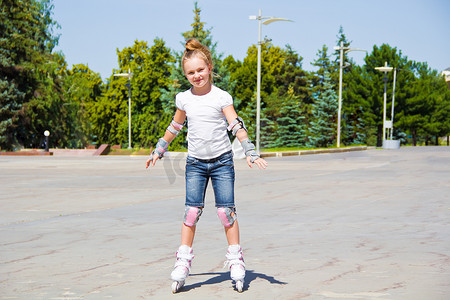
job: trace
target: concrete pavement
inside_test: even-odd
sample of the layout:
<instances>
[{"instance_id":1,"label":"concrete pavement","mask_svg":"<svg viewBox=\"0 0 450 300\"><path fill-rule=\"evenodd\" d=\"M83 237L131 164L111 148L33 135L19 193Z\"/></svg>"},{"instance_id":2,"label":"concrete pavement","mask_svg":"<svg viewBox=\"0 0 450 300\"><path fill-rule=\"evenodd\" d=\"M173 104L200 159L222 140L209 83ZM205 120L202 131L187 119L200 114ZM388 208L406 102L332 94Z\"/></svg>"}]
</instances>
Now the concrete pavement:
<instances>
[{"instance_id":1,"label":"concrete pavement","mask_svg":"<svg viewBox=\"0 0 450 300\"><path fill-rule=\"evenodd\" d=\"M450 289L450 147L403 147L398 150L379 150L272 158L267 158L270 167L264 171L248 168L242 160L236 161L236 195L242 244L248 270L245 291L240 294L233 290L228 273L222 268L227 245L221 224L215 213L212 189L208 188L206 208L198 225L192 271L181 294L171 295L169 275L174 264L174 253L178 246L184 202L184 157L174 155L161 161L151 170L144 169L145 157L0 157L0 299L303 299L448 299Z\"/></svg>"}]
</instances>

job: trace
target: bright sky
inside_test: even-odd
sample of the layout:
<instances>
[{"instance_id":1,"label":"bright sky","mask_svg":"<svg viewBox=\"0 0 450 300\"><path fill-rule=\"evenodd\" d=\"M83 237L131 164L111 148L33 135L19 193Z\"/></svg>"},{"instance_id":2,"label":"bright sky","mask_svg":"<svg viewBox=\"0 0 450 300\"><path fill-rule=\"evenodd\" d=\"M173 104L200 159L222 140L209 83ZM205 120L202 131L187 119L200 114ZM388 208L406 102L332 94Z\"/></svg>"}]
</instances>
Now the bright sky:
<instances>
[{"instance_id":1,"label":"bright sky","mask_svg":"<svg viewBox=\"0 0 450 300\"><path fill-rule=\"evenodd\" d=\"M295 22L275 22L262 27L262 37L268 36L274 45L282 47L288 44L304 58L303 69L314 70L310 63L317 58L316 53L324 44L328 46L330 53L335 45L340 25L342 25L348 40L352 41L351 47L365 49L372 53L373 46L385 43L402 51L409 59L428 63L431 68L441 71L450 67L450 1L446 0L239 0L198 0L198 4L201 9L201 20L206 23L206 28L212 28L213 41L217 42L218 52L242 61L249 47L258 41L258 28L257 21L248 19L250 15L257 15L260 8L263 16L271 16L290 19ZM154 38L158 37L163 39L168 47L177 51L183 50L181 33L190 30L194 15L194 0L166 0L162 1L146 0L54 0L54 19L63 27L58 31L61 35L58 50L62 50L69 65L83 63L106 79L118 66L116 50L133 45L136 39L146 41L152 46ZM349 54L359 65L363 64L364 52L353 52Z\"/></svg>"}]
</instances>

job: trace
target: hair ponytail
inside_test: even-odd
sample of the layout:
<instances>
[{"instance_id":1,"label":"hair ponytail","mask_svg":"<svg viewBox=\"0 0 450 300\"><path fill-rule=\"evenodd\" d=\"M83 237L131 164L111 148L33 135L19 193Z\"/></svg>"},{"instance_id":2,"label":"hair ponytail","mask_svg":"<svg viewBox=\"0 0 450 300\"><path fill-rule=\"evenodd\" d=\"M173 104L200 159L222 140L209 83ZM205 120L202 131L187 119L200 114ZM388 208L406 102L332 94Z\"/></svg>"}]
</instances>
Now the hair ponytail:
<instances>
[{"instance_id":1,"label":"hair ponytail","mask_svg":"<svg viewBox=\"0 0 450 300\"><path fill-rule=\"evenodd\" d=\"M183 72L185 71L184 69L184 65L185 61L195 56L197 56L204 60L207 64L211 66L211 73L209 77L211 84L213 81L213 74L212 70L214 67L211 55L211 52L208 47L199 42L196 38L191 38L186 41L185 45L185 49L182 58L181 63Z\"/></svg>"}]
</instances>

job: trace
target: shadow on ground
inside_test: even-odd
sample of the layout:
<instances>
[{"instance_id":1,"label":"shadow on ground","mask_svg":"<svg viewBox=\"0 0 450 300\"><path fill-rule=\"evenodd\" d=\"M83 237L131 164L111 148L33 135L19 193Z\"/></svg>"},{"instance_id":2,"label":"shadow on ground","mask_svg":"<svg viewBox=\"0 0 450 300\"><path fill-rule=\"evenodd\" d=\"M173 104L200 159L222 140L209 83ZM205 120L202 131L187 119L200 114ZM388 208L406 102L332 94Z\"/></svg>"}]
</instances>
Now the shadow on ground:
<instances>
[{"instance_id":1,"label":"shadow on ground","mask_svg":"<svg viewBox=\"0 0 450 300\"><path fill-rule=\"evenodd\" d=\"M202 276L206 276L211 277L207 279L207 280L193 284L189 285L185 285L180 292L186 292L200 287L205 285L209 285L221 283L230 280L229 272L216 272L214 273L206 273L190 274L189 277ZM269 276L265 274L255 272L252 270L246 270L246 273L244 287L244 291L248 290L250 286L252 281L258 278L264 279L268 281L269 283L283 285L287 284L287 282L283 282L276 279L272 276Z\"/></svg>"}]
</instances>

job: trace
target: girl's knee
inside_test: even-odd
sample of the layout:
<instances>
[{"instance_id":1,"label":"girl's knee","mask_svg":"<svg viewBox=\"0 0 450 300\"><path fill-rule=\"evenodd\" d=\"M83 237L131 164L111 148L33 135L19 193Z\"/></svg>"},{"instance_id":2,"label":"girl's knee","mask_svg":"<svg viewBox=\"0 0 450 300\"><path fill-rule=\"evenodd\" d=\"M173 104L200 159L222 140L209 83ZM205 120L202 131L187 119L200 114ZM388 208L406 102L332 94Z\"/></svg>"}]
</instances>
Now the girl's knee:
<instances>
[{"instance_id":1,"label":"girl's knee","mask_svg":"<svg viewBox=\"0 0 450 300\"><path fill-rule=\"evenodd\" d=\"M224 227L231 227L236 220L237 218L235 207L218 207L217 210L217 214Z\"/></svg>"}]
</instances>

